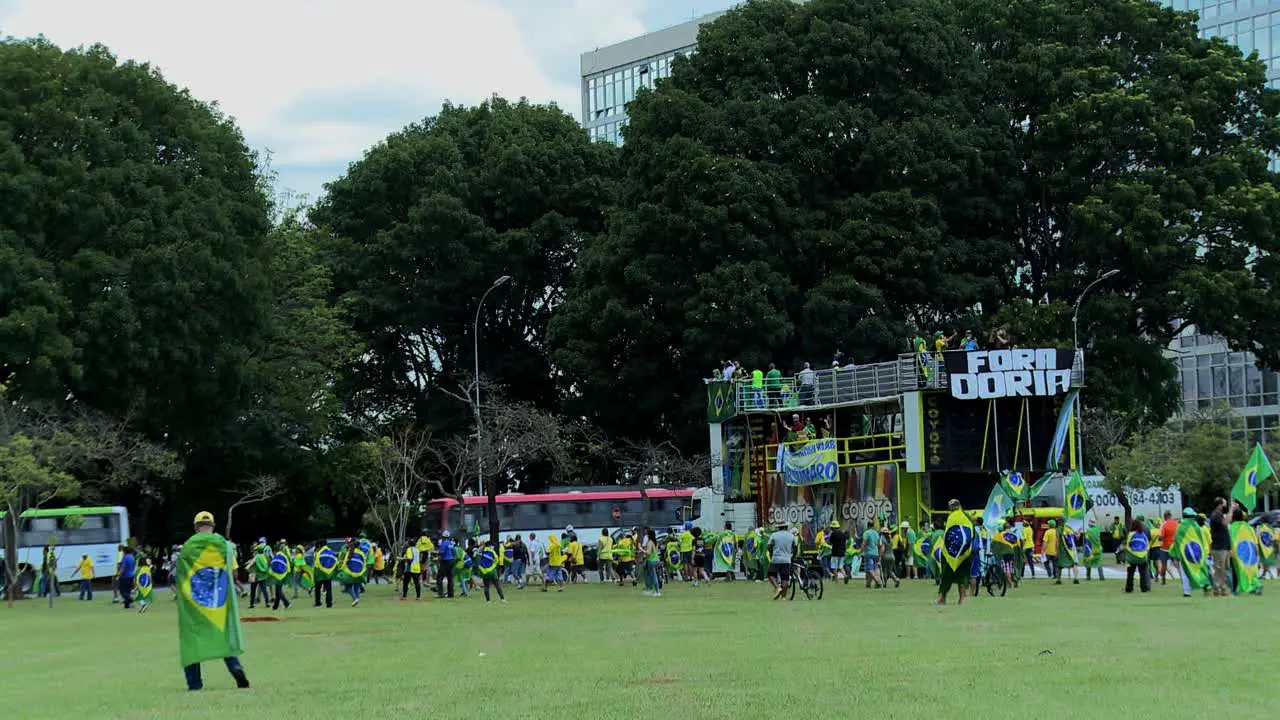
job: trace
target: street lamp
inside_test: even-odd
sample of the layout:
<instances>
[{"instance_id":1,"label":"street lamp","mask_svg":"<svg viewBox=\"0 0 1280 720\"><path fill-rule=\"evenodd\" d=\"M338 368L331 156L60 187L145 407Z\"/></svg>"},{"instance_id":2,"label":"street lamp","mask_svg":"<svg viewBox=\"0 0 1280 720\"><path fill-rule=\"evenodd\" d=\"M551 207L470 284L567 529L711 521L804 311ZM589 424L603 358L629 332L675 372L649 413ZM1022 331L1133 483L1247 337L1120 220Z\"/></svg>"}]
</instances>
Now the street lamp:
<instances>
[{"instance_id":1,"label":"street lamp","mask_svg":"<svg viewBox=\"0 0 1280 720\"><path fill-rule=\"evenodd\" d=\"M1082 291L1077 299L1072 319L1073 331L1073 346L1075 358L1079 363L1083 373L1083 359L1078 337L1078 317L1082 302L1086 296L1095 286L1119 273L1119 269L1111 269L1101 274ZM1084 456L1084 436L1082 402L1078 396L1075 405L1078 442L1079 466L1083 467L1085 461Z\"/></svg>"},{"instance_id":2,"label":"street lamp","mask_svg":"<svg viewBox=\"0 0 1280 720\"><path fill-rule=\"evenodd\" d=\"M482 430L480 404L480 384L479 323L480 315L485 301L489 293L511 280L510 275L503 275L493 282L491 286L483 293L477 306L473 325L474 357L474 371L475 396L473 406L473 412L477 437L477 458L478 488L481 493L485 492L483 474Z\"/></svg>"}]
</instances>

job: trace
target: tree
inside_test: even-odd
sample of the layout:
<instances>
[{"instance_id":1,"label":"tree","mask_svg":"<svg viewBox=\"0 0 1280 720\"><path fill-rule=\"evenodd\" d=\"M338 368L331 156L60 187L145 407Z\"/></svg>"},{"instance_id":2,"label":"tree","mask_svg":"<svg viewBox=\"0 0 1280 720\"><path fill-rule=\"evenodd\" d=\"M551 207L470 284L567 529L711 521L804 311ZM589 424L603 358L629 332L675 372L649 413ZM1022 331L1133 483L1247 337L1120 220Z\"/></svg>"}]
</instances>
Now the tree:
<instances>
[{"instance_id":1,"label":"tree","mask_svg":"<svg viewBox=\"0 0 1280 720\"><path fill-rule=\"evenodd\" d=\"M615 149L591 142L572 117L557 108L494 98L474 108L445 105L439 113L391 135L331 184L309 217L337 237L332 252L336 293L366 350L351 367L349 392L381 404L384 416L408 415L419 425L443 425L464 420L454 416L432 418L429 411L453 412L460 408L430 401L438 386L450 386L473 369L477 302L498 276L511 275L510 285L491 295L480 317L480 346L487 374L516 398L553 411L560 400L545 344L547 323L562 299L580 245L602 228Z\"/></svg>"},{"instance_id":2,"label":"tree","mask_svg":"<svg viewBox=\"0 0 1280 720\"><path fill-rule=\"evenodd\" d=\"M621 469L622 484L638 486L643 497L641 522L642 526L649 526L649 505L647 491L660 487L686 488L691 487L702 487L711 484L712 458L706 453L687 455L669 441L657 442L625 442L614 463Z\"/></svg>"},{"instance_id":3,"label":"tree","mask_svg":"<svg viewBox=\"0 0 1280 720\"><path fill-rule=\"evenodd\" d=\"M15 89L0 100L0 193L6 211L0 214L0 377L23 400L62 403L65 397L113 417L130 418L146 436L179 445L202 442L207 435L237 418L248 355L261 337L268 299L265 268L269 201L258 185L254 159L235 126L215 109L166 82L152 66L119 62L101 45L64 52L45 40L1 39L0 86Z\"/></svg>"},{"instance_id":4,"label":"tree","mask_svg":"<svg viewBox=\"0 0 1280 720\"><path fill-rule=\"evenodd\" d=\"M488 521L491 540L497 543L500 526L495 499L499 489L508 487L519 474L535 466L555 477L567 477L575 471L573 448L573 428L559 417L524 402L512 400L491 389L487 394L479 414L482 433L478 439L476 432L447 435L427 443L426 449L433 461L426 481L441 494L451 496L458 500L460 513L464 495L482 480L489 496ZM469 396L455 395L463 403L474 402Z\"/></svg>"},{"instance_id":5,"label":"tree","mask_svg":"<svg viewBox=\"0 0 1280 720\"><path fill-rule=\"evenodd\" d=\"M226 491L234 496L234 500L228 508L226 516L225 535L231 537L233 514L236 509L243 506L262 503L278 497L284 493L284 488L279 478L273 475L259 474L246 479L237 486Z\"/></svg>"},{"instance_id":6,"label":"tree","mask_svg":"<svg viewBox=\"0 0 1280 720\"><path fill-rule=\"evenodd\" d=\"M1186 501L1206 507L1214 496L1227 496L1253 448L1253 441L1244 430L1243 420L1222 408L1174 420L1146 433L1134 436L1127 442L1113 447L1107 465L1106 488L1117 495L1125 509L1127 523L1131 512L1124 490L1178 485ZM1264 492L1277 481L1270 479L1259 490Z\"/></svg>"},{"instance_id":7,"label":"tree","mask_svg":"<svg viewBox=\"0 0 1280 720\"><path fill-rule=\"evenodd\" d=\"M426 488L422 465L427 455L430 437L416 432L411 426L404 426L370 444L369 451L376 459L377 473L367 476L361 486L367 500L371 514L381 530L391 552L398 552L404 547L410 518L420 510Z\"/></svg>"},{"instance_id":8,"label":"tree","mask_svg":"<svg viewBox=\"0 0 1280 720\"><path fill-rule=\"evenodd\" d=\"M1155 3L1018 0L981 0L960 4L988 79L981 85L986 119L1007 140L1002 153L989 159L1001 182L990 185L990 204L1000 210L999 245L1014 249L999 280L1010 303L1001 319L1025 337L1066 347L1076 298L1100 273L1115 268L1120 274L1098 287L1080 307L1080 337L1086 347L1092 402L1134 419L1141 429L1159 426L1175 408L1172 367L1162 354L1170 339L1189 324L1227 337L1235 348L1252 350L1272 366L1280 356L1275 288L1280 276L1276 258L1280 197L1268 160L1278 151L1280 94L1266 87L1266 66L1221 39L1199 39L1194 14L1174 11Z\"/></svg>"},{"instance_id":9,"label":"tree","mask_svg":"<svg viewBox=\"0 0 1280 720\"><path fill-rule=\"evenodd\" d=\"M861 362L887 359L905 350L908 327L937 326L951 316L994 305L1008 250L994 242L982 160L1004 141L979 123L982 70L953 6L945 0L851 2L847 0L766 0L744 4L701 29L697 54L676 60L673 76L631 102L621 161L626 173L608 231L583 247L571 294L552 320L554 359L578 401L575 410L597 422L612 436L660 442L672 437L681 449L697 445L696 420L705 403L697 378L728 357L759 367L772 360L785 369L845 346Z\"/></svg>"}]
</instances>

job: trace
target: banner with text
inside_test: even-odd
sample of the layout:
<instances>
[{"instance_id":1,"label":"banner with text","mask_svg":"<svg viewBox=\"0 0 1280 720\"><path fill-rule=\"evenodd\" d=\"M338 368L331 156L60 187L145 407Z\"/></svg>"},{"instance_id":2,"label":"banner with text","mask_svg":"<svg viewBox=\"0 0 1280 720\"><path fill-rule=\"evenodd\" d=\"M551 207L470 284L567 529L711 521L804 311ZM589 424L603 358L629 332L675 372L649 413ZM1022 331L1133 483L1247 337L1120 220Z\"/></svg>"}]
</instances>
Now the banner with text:
<instances>
[{"instance_id":1,"label":"banner with text","mask_svg":"<svg viewBox=\"0 0 1280 720\"><path fill-rule=\"evenodd\" d=\"M838 457L835 439L828 438L802 442L796 442L779 445L775 471L782 474L787 486L803 486L830 483L838 480Z\"/></svg>"},{"instance_id":2,"label":"banner with text","mask_svg":"<svg viewBox=\"0 0 1280 720\"><path fill-rule=\"evenodd\" d=\"M952 397L964 400L1016 397L1049 397L1065 393L1071 388L1073 356L1072 351L1052 348L955 351L944 352L943 358Z\"/></svg>"}]
</instances>

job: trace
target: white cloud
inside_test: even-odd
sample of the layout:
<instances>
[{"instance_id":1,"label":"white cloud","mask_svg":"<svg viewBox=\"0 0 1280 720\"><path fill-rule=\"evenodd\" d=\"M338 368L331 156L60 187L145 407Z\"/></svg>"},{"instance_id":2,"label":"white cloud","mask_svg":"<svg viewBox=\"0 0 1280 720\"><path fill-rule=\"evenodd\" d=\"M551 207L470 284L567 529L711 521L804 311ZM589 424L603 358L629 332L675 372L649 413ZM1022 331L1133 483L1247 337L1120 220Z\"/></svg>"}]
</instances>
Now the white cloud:
<instances>
[{"instance_id":1,"label":"white cloud","mask_svg":"<svg viewBox=\"0 0 1280 720\"><path fill-rule=\"evenodd\" d=\"M639 17L646 0L247 0L205 3L176 0L18 0L0 1L0 31L22 37L42 34L64 48L101 42L122 58L148 61L159 67L168 81L189 88L195 97L216 102L237 120L252 146L272 148L276 166L346 164L388 133L436 112L444 99L471 105L493 94L556 102L576 117L579 106L577 53L643 32ZM346 94L365 108L342 107Z\"/></svg>"}]
</instances>

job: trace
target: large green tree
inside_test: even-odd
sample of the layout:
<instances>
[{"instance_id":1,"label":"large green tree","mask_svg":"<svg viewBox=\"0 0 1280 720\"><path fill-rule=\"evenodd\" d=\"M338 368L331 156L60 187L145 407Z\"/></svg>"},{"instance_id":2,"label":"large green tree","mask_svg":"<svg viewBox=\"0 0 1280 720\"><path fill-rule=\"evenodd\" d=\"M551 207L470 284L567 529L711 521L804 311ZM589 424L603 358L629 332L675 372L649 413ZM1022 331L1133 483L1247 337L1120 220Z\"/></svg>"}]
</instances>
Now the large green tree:
<instances>
[{"instance_id":1,"label":"large green tree","mask_svg":"<svg viewBox=\"0 0 1280 720\"><path fill-rule=\"evenodd\" d=\"M959 3L987 73L983 98L1012 152L998 161L1002 178L994 202L1001 212L1001 239L1016 251L1001 278L1007 297L1021 299L1005 308L1001 318L1027 341L1069 343L1074 303L1087 285L1106 270L1118 269L1079 309L1081 343L1089 349L1090 398L1149 426L1166 418L1174 407L1174 373L1161 354L1174 334L1193 322L1204 332L1224 334L1236 348L1253 350L1270 366L1280 361L1280 325L1274 289L1280 274L1276 259L1280 198L1268 158L1280 149L1280 94L1266 88L1266 66L1219 39L1199 39L1192 14L1175 12L1156 3L1125 0L982 0Z\"/></svg>"},{"instance_id":2,"label":"large green tree","mask_svg":"<svg viewBox=\"0 0 1280 720\"><path fill-rule=\"evenodd\" d=\"M983 161L1008 143L980 122L982 69L949 0L816 0L803 4L763 0L733 10L701 30L697 54L678 60L672 77L632 102L622 160L627 175L609 233L584 249L573 292L554 320L556 360L580 395L584 408L613 433L635 437L699 437L699 381L719 361L730 357L758 366L772 360L793 371L801 360L827 359L841 345L858 361L885 360L904 350L909 327L930 326L994 303L1010 251L998 244Z\"/></svg>"},{"instance_id":3,"label":"large green tree","mask_svg":"<svg viewBox=\"0 0 1280 720\"><path fill-rule=\"evenodd\" d=\"M180 447L198 443L209 427L234 420L247 378L247 363L266 321L269 292L265 271L268 204L253 159L236 127L215 109L168 83L151 66L119 62L102 46L64 52L43 39L0 41L0 335L0 376L21 398L62 403L68 398L111 415L130 418L149 435Z\"/></svg>"},{"instance_id":4,"label":"large green tree","mask_svg":"<svg viewBox=\"0 0 1280 720\"><path fill-rule=\"evenodd\" d=\"M545 343L548 320L561 302L580 246L602 229L615 153L612 148L592 144L572 118L557 108L494 98L475 107L444 106L440 113L392 134L331 184L310 217L337 237L334 259L336 289L351 322L366 350L351 368L349 397L388 416L410 414L420 422L439 423L466 410L456 403L430 403L438 387L454 390L474 375L473 322L480 297L499 276L511 275L510 284L489 295L480 322L481 372L506 389L510 396L549 408L557 408L560 398Z\"/></svg>"}]
</instances>

